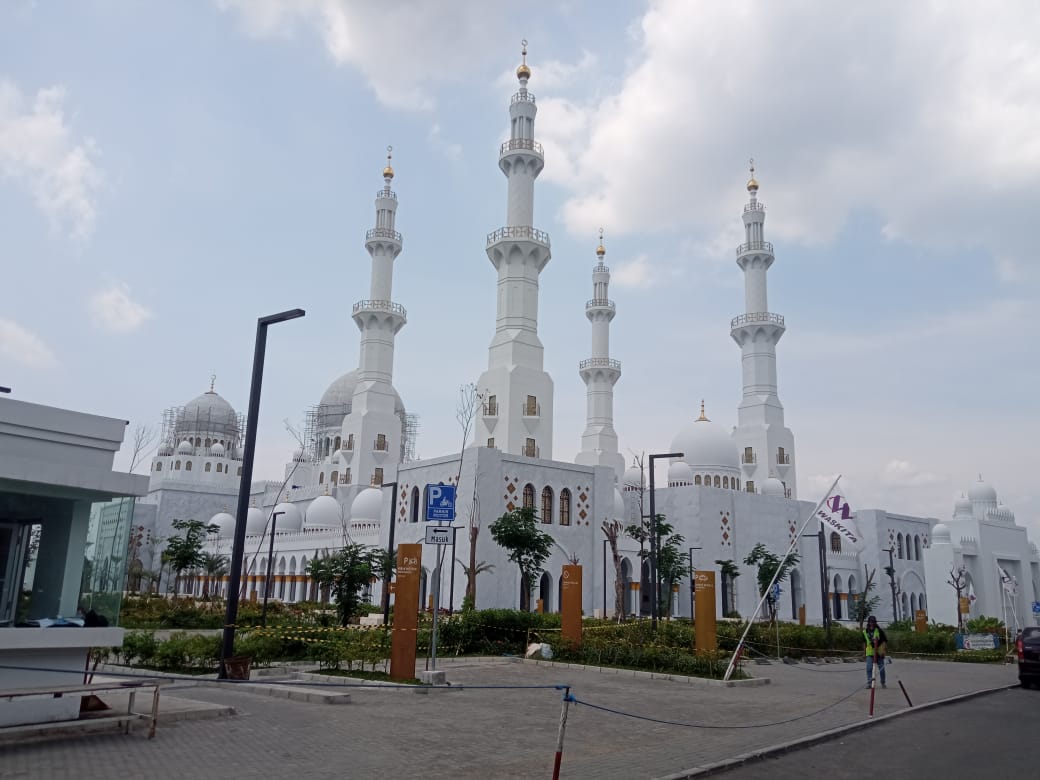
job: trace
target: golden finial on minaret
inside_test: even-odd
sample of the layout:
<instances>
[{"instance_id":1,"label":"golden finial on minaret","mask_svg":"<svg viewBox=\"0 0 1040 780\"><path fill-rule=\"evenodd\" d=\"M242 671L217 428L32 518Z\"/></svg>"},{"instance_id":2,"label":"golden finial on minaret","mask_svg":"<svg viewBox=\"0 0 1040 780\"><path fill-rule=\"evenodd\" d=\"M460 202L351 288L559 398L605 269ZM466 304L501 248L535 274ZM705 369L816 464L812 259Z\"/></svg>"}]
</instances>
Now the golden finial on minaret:
<instances>
[{"instance_id":1,"label":"golden finial on minaret","mask_svg":"<svg viewBox=\"0 0 1040 780\"><path fill-rule=\"evenodd\" d=\"M518 67L516 72L518 79L523 80L530 79L531 71L526 63L527 45L527 39L522 39L522 64Z\"/></svg>"},{"instance_id":2,"label":"golden finial on minaret","mask_svg":"<svg viewBox=\"0 0 1040 780\"><path fill-rule=\"evenodd\" d=\"M703 399L701 400L700 415L697 419L697 421L710 421L705 414L705 403Z\"/></svg>"},{"instance_id":3,"label":"golden finial on minaret","mask_svg":"<svg viewBox=\"0 0 1040 780\"><path fill-rule=\"evenodd\" d=\"M747 190L750 192L757 192L759 185L754 176L754 159L750 158L749 162L750 168L750 174L751 176L747 184Z\"/></svg>"},{"instance_id":4,"label":"golden finial on minaret","mask_svg":"<svg viewBox=\"0 0 1040 780\"><path fill-rule=\"evenodd\" d=\"M392 153L392 146L388 145L387 148L387 164L383 172L384 178L388 179L392 179L394 176L394 171L391 165Z\"/></svg>"},{"instance_id":5,"label":"golden finial on minaret","mask_svg":"<svg viewBox=\"0 0 1040 780\"><path fill-rule=\"evenodd\" d=\"M599 244L596 250L596 253L599 258L602 259L606 251L603 245L603 238L604 230L601 226L599 229Z\"/></svg>"}]
</instances>

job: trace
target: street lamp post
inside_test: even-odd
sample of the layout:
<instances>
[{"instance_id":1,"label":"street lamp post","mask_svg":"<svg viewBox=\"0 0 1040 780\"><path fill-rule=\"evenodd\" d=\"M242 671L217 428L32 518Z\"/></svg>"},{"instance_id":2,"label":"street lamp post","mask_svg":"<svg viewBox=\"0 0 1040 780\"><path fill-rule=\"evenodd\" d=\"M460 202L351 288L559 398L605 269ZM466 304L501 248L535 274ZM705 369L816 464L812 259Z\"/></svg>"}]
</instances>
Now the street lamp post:
<instances>
[{"instance_id":1,"label":"street lamp post","mask_svg":"<svg viewBox=\"0 0 1040 780\"><path fill-rule=\"evenodd\" d=\"M702 547L690 547L689 549L689 564L690 588L691 622L694 618L695 612L695 571L693 563L693 550L702 550Z\"/></svg>"},{"instance_id":2,"label":"street lamp post","mask_svg":"<svg viewBox=\"0 0 1040 780\"><path fill-rule=\"evenodd\" d=\"M892 603L892 609L893 621L897 621L899 618L897 610L897 603L894 560L894 548L883 548L881 551L888 552L890 561L888 567L886 567L886 572L889 576L890 580Z\"/></svg>"},{"instance_id":3,"label":"street lamp post","mask_svg":"<svg viewBox=\"0 0 1040 780\"><path fill-rule=\"evenodd\" d=\"M256 435L266 347L267 329L270 325L305 316L305 311L300 308L258 318L244 445L242 468L236 514L236 520L228 587L228 596L223 633L219 677L225 680L227 676L226 661L234 655L235 624L237 619L241 571L244 555L246 523L256 441Z\"/></svg>"},{"instance_id":4,"label":"street lamp post","mask_svg":"<svg viewBox=\"0 0 1040 780\"><path fill-rule=\"evenodd\" d=\"M277 517L286 513L284 512L273 512L272 517L270 536L268 562L265 583L265 588L262 608L261 625L266 628L266 620L268 601L272 587L272 578L273 552Z\"/></svg>"},{"instance_id":5,"label":"street lamp post","mask_svg":"<svg viewBox=\"0 0 1040 780\"><path fill-rule=\"evenodd\" d=\"M647 457L649 461L650 481L649 489L651 552L651 571L652 601L651 613L653 630L656 631L659 613L660 589L657 575L658 541L657 524L655 506L655 475L654 460L661 458L683 458L685 453L665 453L663 454L651 454Z\"/></svg>"},{"instance_id":6,"label":"street lamp post","mask_svg":"<svg viewBox=\"0 0 1040 780\"><path fill-rule=\"evenodd\" d=\"M390 511L387 556L385 569L383 573L383 626L389 625L390 594L389 589L392 576L396 520L396 512L398 481L383 483L381 487L392 487L392 497Z\"/></svg>"}]
</instances>

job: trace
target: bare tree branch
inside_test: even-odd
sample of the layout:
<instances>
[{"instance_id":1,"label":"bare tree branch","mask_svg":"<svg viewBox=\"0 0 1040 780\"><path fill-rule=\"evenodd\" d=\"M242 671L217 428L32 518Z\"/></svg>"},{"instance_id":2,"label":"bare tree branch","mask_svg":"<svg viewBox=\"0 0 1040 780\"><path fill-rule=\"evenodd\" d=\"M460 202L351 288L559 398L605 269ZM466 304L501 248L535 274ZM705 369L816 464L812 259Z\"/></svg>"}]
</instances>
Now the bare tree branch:
<instances>
[{"instance_id":1,"label":"bare tree branch","mask_svg":"<svg viewBox=\"0 0 1040 780\"><path fill-rule=\"evenodd\" d=\"M155 449L154 445L159 433L154 427L142 424L137 424L134 429L132 436L132 445L130 463L128 468L128 472L133 472L137 466L150 456L151 452Z\"/></svg>"}]
</instances>

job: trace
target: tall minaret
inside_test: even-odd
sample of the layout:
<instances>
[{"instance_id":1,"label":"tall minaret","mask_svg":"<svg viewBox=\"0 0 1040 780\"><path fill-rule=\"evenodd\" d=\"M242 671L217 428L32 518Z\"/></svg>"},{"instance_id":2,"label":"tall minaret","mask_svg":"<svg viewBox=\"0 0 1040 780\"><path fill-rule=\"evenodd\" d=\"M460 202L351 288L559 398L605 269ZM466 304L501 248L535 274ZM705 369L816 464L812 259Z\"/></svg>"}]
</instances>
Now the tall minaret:
<instances>
[{"instance_id":1,"label":"tall minaret","mask_svg":"<svg viewBox=\"0 0 1040 780\"><path fill-rule=\"evenodd\" d=\"M476 427L476 443L481 446L492 446L508 453L548 459L552 458L553 382L543 368L543 347L537 333L539 274L550 259L550 242L548 234L533 227L534 182L544 166L543 147L534 140L535 96L526 89L531 72L526 63L527 44L523 41L523 63L518 67L519 91L512 96L510 107L511 128L510 137L500 148L499 166L509 182L506 225L488 235L486 252L498 274L496 331L489 348L488 367L479 380L477 387L483 398L483 408Z\"/></svg>"},{"instance_id":2,"label":"tall minaret","mask_svg":"<svg viewBox=\"0 0 1040 780\"><path fill-rule=\"evenodd\" d=\"M624 475L625 461L618 451L618 438L613 423L613 388L622 373L620 361L610 358L609 341L610 324L616 313L615 304L609 297L610 270L604 263L603 229L596 252L598 260L592 274L593 296L586 304L586 315L592 325L591 357L579 362L579 372L587 388L587 423L582 438L582 448L576 458L576 463L588 465L608 465L613 467L619 481Z\"/></svg>"},{"instance_id":3,"label":"tall minaret","mask_svg":"<svg viewBox=\"0 0 1040 780\"><path fill-rule=\"evenodd\" d=\"M765 216L763 204L757 200L758 186L751 160L751 177L746 186L751 198L743 212L746 241L736 249L737 263L745 275L745 313L731 320L731 336L742 349L743 397L738 409L738 424L732 436L738 448L744 482L747 489L756 491L771 475L783 482L791 498L797 497L793 433L784 425L784 410L777 393L776 346L785 331L784 316L768 312L766 272L774 262L773 245L764 239L763 230Z\"/></svg>"},{"instance_id":4,"label":"tall minaret","mask_svg":"<svg viewBox=\"0 0 1040 780\"><path fill-rule=\"evenodd\" d=\"M394 174L391 164L392 148L388 147L387 164L383 172L384 186L376 193L376 225L366 233L366 247L371 257L371 284L369 297L354 304L352 315L361 333L358 380L353 394L351 412L343 419L342 436L353 445L352 449L341 448L353 471L353 481L362 486L379 481L379 468L388 482L400 461L402 438L402 422L395 412L397 396L392 384L395 336L406 322L406 310L392 300L393 263L402 248L402 236L395 228L397 197L390 187Z\"/></svg>"}]
</instances>

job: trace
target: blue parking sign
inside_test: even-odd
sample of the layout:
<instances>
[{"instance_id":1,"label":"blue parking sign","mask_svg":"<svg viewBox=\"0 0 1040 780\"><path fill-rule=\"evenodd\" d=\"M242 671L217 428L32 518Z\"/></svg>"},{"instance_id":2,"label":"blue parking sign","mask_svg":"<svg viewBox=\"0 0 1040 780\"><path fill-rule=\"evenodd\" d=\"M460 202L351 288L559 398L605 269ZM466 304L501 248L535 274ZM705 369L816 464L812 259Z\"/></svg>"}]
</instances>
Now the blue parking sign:
<instances>
[{"instance_id":1,"label":"blue parking sign","mask_svg":"<svg viewBox=\"0 0 1040 780\"><path fill-rule=\"evenodd\" d=\"M455 518L455 509L456 489L455 485L429 484L426 488L426 510L425 517L426 521L452 522Z\"/></svg>"}]
</instances>

